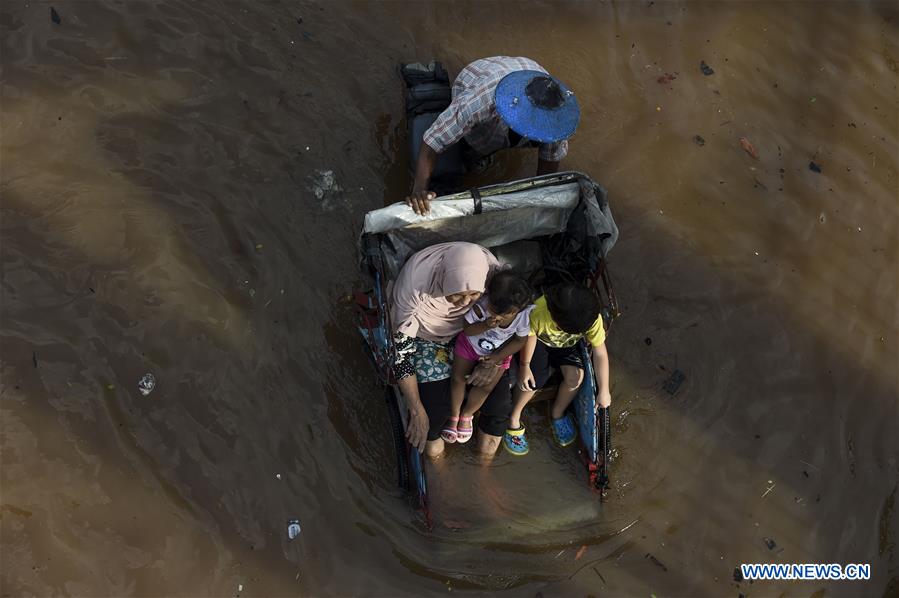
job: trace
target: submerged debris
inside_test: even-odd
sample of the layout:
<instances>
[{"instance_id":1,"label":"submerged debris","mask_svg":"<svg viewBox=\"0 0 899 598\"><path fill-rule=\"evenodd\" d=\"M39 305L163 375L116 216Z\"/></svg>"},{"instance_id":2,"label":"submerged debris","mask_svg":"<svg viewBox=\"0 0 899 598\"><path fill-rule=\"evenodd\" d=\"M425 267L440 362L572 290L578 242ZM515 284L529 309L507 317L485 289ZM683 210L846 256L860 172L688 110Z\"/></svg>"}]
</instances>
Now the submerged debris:
<instances>
[{"instance_id":1,"label":"submerged debris","mask_svg":"<svg viewBox=\"0 0 899 598\"><path fill-rule=\"evenodd\" d=\"M813 161L812 160L809 164L809 169L814 172L818 173L822 173L822 169L820 165L819 165Z\"/></svg>"},{"instance_id":2,"label":"submerged debris","mask_svg":"<svg viewBox=\"0 0 899 598\"><path fill-rule=\"evenodd\" d=\"M706 142L704 138L699 135L695 135L693 138L693 142L697 145L701 147L704 146Z\"/></svg>"},{"instance_id":3,"label":"submerged debris","mask_svg":"<svg viewBox=\"0 0 899 598\"><path fill-rule=\"evenodd\" d=\"M714 70L704 61L701 61L700 68L703 75L708 76L714 74Z\"/></svg>"},{"instance_id":4,"label":"submerged debris","mask_svg":"<svg viewBox=\"0 0 899 598\"><path fill-rule=\"evenodd\" d=\"M317 200L321 201L323 208L329 209L334 207L331 202L335 195L342 191L337 183L335 175L332 170L316 170L314 174L309 177L310 187L313 194Z\"/></svg>"},{"instance_id":5,"label":"submerged debris","mask_svg":"<svg viewBox=\"0 0 899 598\"><path fill-rule=\"evenodd\" d=\"M668 569L660 560L658 560L655 556L650 553L646 553L644 558L648 558L651 562L662 569L667 573Z\"/></svg>"},{"instance_id":6,"label":"submerged debris","mask_svg":"<svg viewBox=\"0 0 899 598\"><path fill-rule=\"evenodd\" d=\"M61 24L61 17L53 7L50 7L50 14L52 22L58 25Z\"/></svg>"},{"instance_id":7,"label":"submerged debris","mask_svg":"<svg viewBox=\"0 0 899 598\"><path fill-rule=\"evenodd\" d=\"M777 546L776 542L771 538L765 538L764 541L766 545L769 550L774 550Z\"/></svg>"},{"instance_id":8,"label":"submerged debris","mask_svg":"<svg viewBox=\"0 0 899 598\"><path fill-rule=\"evenodd\" d=\"M671 395L674 395L679 389L682 384L686 379L685 375L680 369L675 369L663 385L663 389Z\"/></svg>"}]
</instances>

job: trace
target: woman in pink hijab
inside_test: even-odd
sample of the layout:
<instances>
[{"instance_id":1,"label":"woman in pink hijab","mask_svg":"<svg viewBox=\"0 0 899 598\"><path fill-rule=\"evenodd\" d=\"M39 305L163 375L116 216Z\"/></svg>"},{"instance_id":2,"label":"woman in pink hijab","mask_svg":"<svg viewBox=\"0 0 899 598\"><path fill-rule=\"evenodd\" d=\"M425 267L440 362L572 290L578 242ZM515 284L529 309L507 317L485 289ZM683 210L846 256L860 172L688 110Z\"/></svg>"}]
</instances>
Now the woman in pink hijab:
<instances>
[{"instance_id":1,"label":"woman in pink hijab","mask_svg":"<svg viewBox=\"0 0 899 598\"><path fill-rule=\"evenodd\" d=\"M453 338L462 331L465 314L484 291L489 277L501 265L488 250L478 245L461 241L435 245L413 254L401 270L392 292L391 311L397 353L393 371L411 413L406 435L411 444L432 457L440 455L444 448L440 433L447 418L451 415L450 384ZM500 381L481 409L479 420L480 437L479 450L492 454L498 448L511 411L510 384ZM488 373L476 371L472 375L474 384Z\"/></svg>"}]
</instances>

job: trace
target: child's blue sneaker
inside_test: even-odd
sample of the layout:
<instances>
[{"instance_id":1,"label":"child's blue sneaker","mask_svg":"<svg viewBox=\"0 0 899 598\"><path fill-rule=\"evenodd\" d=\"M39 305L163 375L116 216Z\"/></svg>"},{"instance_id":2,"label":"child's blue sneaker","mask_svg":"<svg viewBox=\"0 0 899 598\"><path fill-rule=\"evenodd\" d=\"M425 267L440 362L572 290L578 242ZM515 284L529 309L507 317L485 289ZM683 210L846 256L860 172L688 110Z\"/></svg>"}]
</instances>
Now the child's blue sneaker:
<instances>
[{"instance_id":1,"label":"child's blue sneaker","mask_svg":"<svg viewBox=\"0 0 899 598\"><path fill-rule=\"evenodd\" d=\"M525 429L523 426L517 429L507 429L503 437L503 445L507 451L516 456L521 456L526 455L529 451L529 446L525 434Z\"/></svg>"},{"instance_id":2,"label":"child's blue sneaker","mask_svg":"<svg viewBox=\"0 0 899 598\"><path fill-rule=\"evenodd\" d=\"M571 414L566 414L561 418L552 420L552 428L554 437L557 443L562 447L566 447L573 443L577 435L577 431Z\"/></svg>"}]
</instances>

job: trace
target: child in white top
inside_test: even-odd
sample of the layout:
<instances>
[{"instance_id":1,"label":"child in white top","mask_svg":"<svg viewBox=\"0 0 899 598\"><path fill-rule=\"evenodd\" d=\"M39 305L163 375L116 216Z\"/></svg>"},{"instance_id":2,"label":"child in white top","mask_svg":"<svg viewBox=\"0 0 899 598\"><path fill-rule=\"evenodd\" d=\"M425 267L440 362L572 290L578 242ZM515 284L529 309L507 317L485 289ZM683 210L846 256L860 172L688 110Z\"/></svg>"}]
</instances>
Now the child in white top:
<instances>
[{"instance_id":1,"label":"child in white top","mask_svg":"<svg viewBox=\"0 0 899 598\"><path fill-rule=\"evenodd\" d=\"M509 367L513 355L523 347L530 333L529 315L535 306L531 305L533 293L525 279L507 271L496 273L487 285L486 294L479 299L465 316L463 331L457 338L454 350L451 390L451 416L441 434L443 441L465 443L472 437L472 417L483 405L487 397ZM471 387L464 410L462 408L468 376L478 362L495 367L495 371L486 385Z\"/></svg>"}]
</instances>

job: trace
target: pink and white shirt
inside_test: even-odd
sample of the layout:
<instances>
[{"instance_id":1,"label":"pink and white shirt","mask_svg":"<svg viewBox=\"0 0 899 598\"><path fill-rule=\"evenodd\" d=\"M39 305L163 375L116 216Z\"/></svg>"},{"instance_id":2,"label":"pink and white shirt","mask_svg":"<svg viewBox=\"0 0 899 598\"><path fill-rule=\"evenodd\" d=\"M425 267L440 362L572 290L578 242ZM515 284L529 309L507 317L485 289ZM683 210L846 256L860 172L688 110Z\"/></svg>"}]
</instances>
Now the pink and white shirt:
<instances>
[{"instance_id":1,"label":"pink and white shirt","mask_svg":"<svg viewBox=\"0 0 899 598\"><path fill-rule=\"evenodd\" d=\"M477 336L466 336L473 350L481 357L489 355L514 336L527 337L530 333L530 313L536 306L532 305L519 312L513 321L506 327L497 327L489 329ZM487 295L481 297L465 315L465 321L472 324L482 322L491 318L492 314L487 310Z\"/></svg>"}]
</instances>

